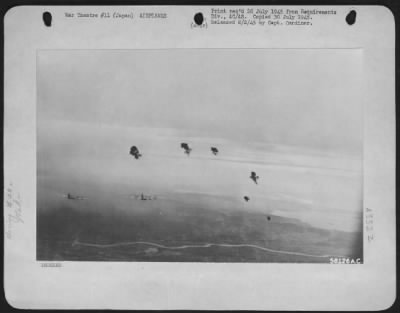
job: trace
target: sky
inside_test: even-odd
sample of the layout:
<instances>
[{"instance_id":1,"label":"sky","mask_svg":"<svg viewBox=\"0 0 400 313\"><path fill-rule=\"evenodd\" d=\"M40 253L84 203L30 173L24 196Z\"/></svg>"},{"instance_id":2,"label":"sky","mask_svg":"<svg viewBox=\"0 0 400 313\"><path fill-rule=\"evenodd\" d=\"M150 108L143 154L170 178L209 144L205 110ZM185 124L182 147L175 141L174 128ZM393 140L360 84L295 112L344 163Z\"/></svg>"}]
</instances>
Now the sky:
<instances>
[{"instance_id":1,"label":"sky","mask_svg":"<svg viewBox=\"0 0 400 313\"><path fill-rule=\"evenodd\" d=\"M147 127L177 130L183 137L192 135L239 141L302 146L331 153L360 156L362 152L362 100L358 91L360 87L362 58L360 50L307 50L215 49L178 49L174 50L91 50L47 50L38 52L38 87L39 121L56 119L134 127Z\"/></svg>"},{"instance_id":2,"label":"sky","mask_svg":"<svg viewBox=\"0 0 400 313\"><path fill-rule=\"evenodd\" d=\"M321 211L325 220L338 228L353 229L358 221L348 218L362 211L362 143L363 111L360 93L362 57L360 50L211 50L174 49L170 50L91 50L39 50L37 68L38 190L54 190L60 193L94 194L111 190L117 196L143 192L180 200L180 206L195 205L217 209L233 207L237 209L263 211L302 219L306 222L321 223ZM139 161L128 154L131 145L136 145L144 156ZM188 142L193 149L190 156L185 155L180 147L180 142ZM251 171L257 171L261 182L257 185L249 179ZM250 195L251 201L248 206L243 205L243 195ZM217 146L220 152L216 157L210 151L210 146Z\"/></svg>"}]
</instances>

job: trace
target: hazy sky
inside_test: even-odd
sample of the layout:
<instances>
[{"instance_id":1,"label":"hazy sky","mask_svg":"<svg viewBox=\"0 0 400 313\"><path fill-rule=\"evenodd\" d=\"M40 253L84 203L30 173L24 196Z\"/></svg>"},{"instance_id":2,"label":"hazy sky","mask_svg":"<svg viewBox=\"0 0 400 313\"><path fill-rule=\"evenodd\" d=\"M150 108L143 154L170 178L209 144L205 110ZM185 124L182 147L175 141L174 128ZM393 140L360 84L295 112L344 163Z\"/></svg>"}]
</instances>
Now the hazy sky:
<instances>
[{"instance_id":1,"label":"hazy sky","mask_svg":"<svg viewBox=\"0 0 400 313\"><path fill-rule=\"evenodd\" d=\"M69 192L110 201L134 193L155 193L168 199L180 199L179 206L238 209L287 214L310 221L334 223L335 227L355 229L354 222L349 216L362 211L362 101L360 93L362 54L356 50L185 50L98 51L39 51L38 56L38 113L38 181L39 199ZM128 154L131 145L137 145L143 156L139 161ZM189 142L193 149L191 156L187 157L180 147L180 142ZM250 171L257 171L261 183L257 185L249 179ZM216 145L220 151L218 157L211 154L210 147ZM243 205L243 195L250 195L251 203ZM102 196L106 190L111 196Z\"/></svg>"},{"instance_id":2,"label":"hazy sky","mask_svg":"<svg viewBox=\"0 0 400 313\"><path fill-rule=\"evenodd\" d=\"M361 73L362 55L360 50L207 50L178 49L174 50L109 50L89 51L83 50L39 51L38 56L38 122L43 123L54 119L134 127L145 127L159 129L169 129L181 136L200 136L240 142L269 143L302 146L335 154L362 156L362 101L359 92Z\"/></svg>"}]
</instances>

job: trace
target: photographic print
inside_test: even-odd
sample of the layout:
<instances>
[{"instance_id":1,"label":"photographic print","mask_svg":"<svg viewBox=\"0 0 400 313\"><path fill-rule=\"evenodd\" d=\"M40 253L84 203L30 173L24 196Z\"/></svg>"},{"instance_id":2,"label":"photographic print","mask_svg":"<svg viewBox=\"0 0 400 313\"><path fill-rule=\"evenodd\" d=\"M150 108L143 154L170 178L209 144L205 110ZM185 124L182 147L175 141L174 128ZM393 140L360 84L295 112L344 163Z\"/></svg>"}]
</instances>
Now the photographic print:
<instances>
[{"instance_id":1,"label":"photographic print","mask_svg":"<svg viewBox=\"0 0 400 313\"><path fill-rule=\"evenodd\" d=\"M171 49L145 50L38 50L37 55L37 260L48 261L197 262L322 263L363 262L363 106L360 88L362 73L362 53L356 49Z\"/></svg>"}]
</instances>

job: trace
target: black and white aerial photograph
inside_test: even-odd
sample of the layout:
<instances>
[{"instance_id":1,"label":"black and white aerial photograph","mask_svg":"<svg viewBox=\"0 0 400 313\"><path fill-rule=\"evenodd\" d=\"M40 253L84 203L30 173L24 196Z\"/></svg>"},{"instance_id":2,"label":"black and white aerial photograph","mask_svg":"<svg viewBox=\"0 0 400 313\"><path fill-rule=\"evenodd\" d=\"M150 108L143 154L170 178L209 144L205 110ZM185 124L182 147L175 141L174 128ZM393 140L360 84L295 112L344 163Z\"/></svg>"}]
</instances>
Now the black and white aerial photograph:
<instances>
[{"instance_id":1,"label":"black and white aerial photograph","mask_svg":"<svg viewBox=\"0 0 400 313\"><path fill-rule=\"evenodd\" d=\"M352 49L172 49L144 50L38 50L37 55L37 127L37 186L36 259L42 261L184 262L275 263L331 263L344 259L363 264L363 106L360 88L362 73L362 59L359 51Z\"/></svg>"}]
</instances>

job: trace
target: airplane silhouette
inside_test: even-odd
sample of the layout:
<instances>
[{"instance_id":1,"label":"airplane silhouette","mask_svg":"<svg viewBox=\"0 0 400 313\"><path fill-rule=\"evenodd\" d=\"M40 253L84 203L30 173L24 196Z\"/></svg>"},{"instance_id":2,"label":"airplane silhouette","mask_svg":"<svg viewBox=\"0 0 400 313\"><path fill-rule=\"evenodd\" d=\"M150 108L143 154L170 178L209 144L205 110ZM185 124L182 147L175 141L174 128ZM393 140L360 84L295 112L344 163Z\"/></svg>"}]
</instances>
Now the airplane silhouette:
<instances>
[{"instance_id":1,"label":"airplane silhouette","mask_svg":"<svg viewBox=\"0 0 400 313\"><path fill-rule=\"evenodd\" d=\"M258 177L254 171L252 171L251 174L250 178L257 184L258 184L257 180L259 179L259 175Z\"/></svg>"},{"instance_id":2,"label":"airplane silhouette","mask_svg":"<svg viewBox=\"0 0 400 313\"><path fill-rule=\"evenodd\" d=\"M211 147L211 150L214 155L217 155L219 151L218 150L216 147Z\"/></svg>"},{"instance_id":3,"label":"airplane silhouette","mask_svg":"<svg viewBox=\"0 0 400 313\"><path fill-rule=\"evenodd\" d=\"M134 156L136 158L134 159L139 159L142 155L142 153L141 155L137 147L136 146L132 146L130 149L130 154Z\"/></svg>"},{"instance_id":4,"label":"airplane silhouette","mask_svg":"<svg viewBox=\"0 0 400 313\"><path fill-rule=\"evenodd\" d=\"M86 198L81 196L73 195L69 193L66 196L65 194L65 198L67 198L69 200L85 200Z\"/></svg>"},{"instance_id":5,"label":"airplane silhouette","mask_svg":"<svg viewBox=\"0 0 400 313\"><path fill-rule=\"evenodd\" d=\"M186 151L184 151L189 157L189 155L192 150L187 143L181 143L181 148L182 148Z\"/></svg>"}]
</instances>

